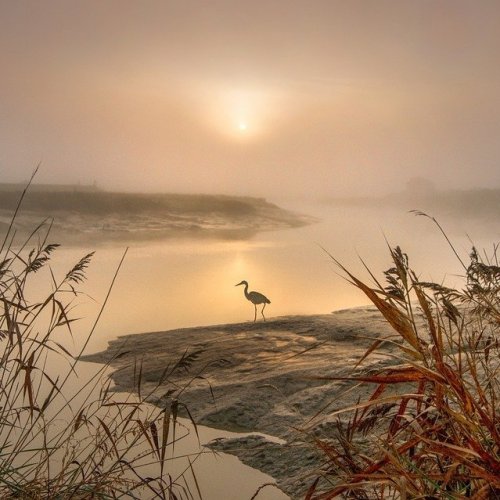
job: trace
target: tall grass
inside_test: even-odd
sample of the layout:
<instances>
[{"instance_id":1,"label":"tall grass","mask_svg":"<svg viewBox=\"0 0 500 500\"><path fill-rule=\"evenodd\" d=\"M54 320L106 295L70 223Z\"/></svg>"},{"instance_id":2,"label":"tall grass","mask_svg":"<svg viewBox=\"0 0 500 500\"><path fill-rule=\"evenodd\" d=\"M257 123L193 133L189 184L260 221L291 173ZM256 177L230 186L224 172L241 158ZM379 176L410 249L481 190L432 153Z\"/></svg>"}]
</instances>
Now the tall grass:
<instances>
[{"instance_id":1,"label":"tall grass","mask_svg":"<svg viewBox=\"0 0 500 500\"><path fill-rule=\"evenodd\" d=\"M73 336L74 310L93 253L83 256L60 278L51 270L51 263L60 245L49 242L51 221L45 221L19 246L15 240L15 220L26 191L21 196L0 248L0 498L46 499L97 498L191 498L201 495L194 480L195 492L191 491L183 473L171 474L172 444L183 438L177 419L178 402L170 397L162 409L144 405L148 395L124 397L112 393L104 366L86 379L78 369L78 358L88 341L84 341L80 352L72 353L61 337ZM44 278L42 270L51 278L43 297L34 300L32 290L45 288L38 283ZM191 465L197 456L189 458L185 473L194 474ZM75 389L76 374L80 378L78 394ZM61 371L54 369L56 361L65 368Z\"/></svg>"},{"instance_id":2,"label":"tall grass","mask_svg":"<svg viewBox=\"0 0 500 500\"><path fill-rule=\"evenodd\" d=\"M385 282L381 283L370 273L374 283L369 286L336 261L349 281L370 299L391 327L393 334L383 339L376 339L366 353L366 358L385 342L395 346L391 352L392 364L374 373L363 372L362 367L348 379L374 386L370 398L344 410L349 423L338 423L336 435L330 439L316 439L316 444L324 452L325 468L310 487L307 498L326 499L343 497L364 499L373 498L477 499L500 498L500 271L497 245L490 256L482 255L473 247L467 262L459 257L464 270L463 287L449 288L440 283L422 282L410 267L409 258L399 247L390 250L393 266L385 272Z\"/></svg>"}]
</instances>

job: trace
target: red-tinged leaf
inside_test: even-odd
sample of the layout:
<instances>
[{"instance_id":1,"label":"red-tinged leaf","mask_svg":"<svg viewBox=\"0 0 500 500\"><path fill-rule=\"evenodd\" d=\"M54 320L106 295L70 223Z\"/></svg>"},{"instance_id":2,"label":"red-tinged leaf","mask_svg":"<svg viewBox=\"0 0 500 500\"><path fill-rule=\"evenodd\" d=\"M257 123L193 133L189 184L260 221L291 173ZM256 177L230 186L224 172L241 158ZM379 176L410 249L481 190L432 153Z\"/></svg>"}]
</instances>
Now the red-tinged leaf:
<instances>
[{"instance_id":1,"label":"red-tinged leaf","mask_svg":"<svg viewBox=\"0 0 500 500\"><path fill-rule=\"evenodd\" d=\"M408 405L409 399L407 398L403 398L399 406L398 410L396 414L391 421L388 431L388 436L390 437L396 434L400 427L400 422L403 416L406 412L406 409ZM419 400L417 404L421 404Z\"/></svg>"},{"instance_id":2,"label":"red-tinged leaf","mask_svg":"<svg viewBox=\"0 0 500 500\"><path fill-rule=\"evenodd\" d=\"M378 399L382 394L385 390L386 386L385 382L384 384L379 384L376 389L371 396L368 401L373 401ZM353 421L353 427L358 427L358 425L362 423L364 417L370 407L365 407L362 412L359 416L359 419L357 418L358 412L357 410Z\"/></svg>"},{"instance_id":3,"label":"red-tinged leaf","mask_svg":"<svg viewBox=\"0 0 500 500\"><path fill-rule=\"evenodd\" d=\"M470 469L476 475L491 482L493 484L497 484L500 488L500 475L497 473L500 472L497 461L497 471L492 473L471 460L484 458L478 453L476 451L449 443L439 442L430 439L422 438L422 441L426 443L430 449L439 453L446 457L451 457L459 460L462 464Z\"/></svg>"},{"instance_id":4,"label":"red-tinged leaf","mask_svg":"<svg viewBox=\"0 0 500 500\"><path fill-rule=\"evenodd\" d=\"M359 473L353 474L350 479L350 483L348 484L339 485L322 496L320 498L330 499L337 498L337 496L351 489L355 488L356 484L368 478L373 478L374 480L373 474L377 473L380 469L388 463L389 459L387 456L369 466ZM397 448L397 453L401 455L421 442L420 437L416 437ZM378 480L383 480L384 478L383 474L377 477Z\"/></svg>"},{"instance_id":5,"label":"red-tinged leaf","mask_svg":"<svg viewBox=\"0 0 500 500\"><path fill-rule=\"evenodd\" d=\"M456 374L448 364L444 363L441 366L441 370L443 374L461 400L465 413L470 414L474 410L478 412L481 418L483 425L485 425L492 434L496 442L500 441L500 438L496 424L492 419L474 399L469 392L464 384L462 379Z\"/></svg>"},{"instance_id":6,"label":"red-tinged leaf","mask_svg":"<svg viewBox=\"0 0 500 500\"><path fill-rule=\"evenodd\" d=\"M371 301L379 310L387 321L399 335L414 348L417 353L421 356L420 349L422 348L410 321L403 312L380 297L377 292L365 284L357 278L344 266L330 254L326 252L332 259L349 278L355 286L357 286ZM385 292L380 292L387 295Z\"/></svg>"},{"instance_id":7,"label":"red-tinged leaf","mask_svg":"<svg viewBox=\"0 0 500 500\"><path fill-rule=\"evenodd\" d=\"M394 306L389 304L378 296L376 292L351 274L349 275L356 285L357 287L361 289L379 310L392 327L396 331L418 352L420 352L420 343L407 317L398 309Z\"/></svg>"},{"instance_id":8,"label":"red-tinged leaf","mask_svg":"<svg viewBox=\"0 0 500 500\"><path fill-rule=\"evenodd\" d=\"M312 498L312 496L316 490L317 485L319 481L320 477L317 477L313 483L311 484L306 493L305 500L311 500Z\"/></svg>"},{"instance_id":9,"label":"red-tinged leaf","mask_svg":"<svg viewBox=\"0 0 500 500\"><path fill-rule=\"evenodd\" d=\"M375 375L371 375L351 377L314 377L315 379L326 380L348 380L381 384L389 384L415 382L430 380L441 383L446 383L446 380L438 374L432 371L422 367L404 367L406 368L390 369L382 373Z\"/></svg>"},{"instance_id":10,"label":"red-tinged leaf","mask_svg":"<svg viewBox=\"0 0 500 500\"><path fill-rule=\"evenodd\" d=\"M493 498L499 498L497 497L500 496L500 493L497 488L497 492L494 491L494 487L490 484L486 484L481 488L473 495L472 500L489 500Z\"/></svg>"}]
</instances>

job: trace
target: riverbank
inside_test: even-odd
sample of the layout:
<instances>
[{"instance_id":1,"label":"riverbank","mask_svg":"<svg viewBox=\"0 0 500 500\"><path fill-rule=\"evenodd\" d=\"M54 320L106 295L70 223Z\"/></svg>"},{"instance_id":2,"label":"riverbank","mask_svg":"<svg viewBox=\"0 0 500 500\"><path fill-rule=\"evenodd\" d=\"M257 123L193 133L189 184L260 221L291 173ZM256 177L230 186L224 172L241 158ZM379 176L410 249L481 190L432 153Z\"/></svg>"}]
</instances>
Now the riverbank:
<instances>
[{"instance_id":1,"label":"riverbank","mask_svg":"<svg viewBox=\"0 0 500 500\"><path fill-rule=\"evenodd\" d=\"M16 230L21 234L26 235L43 220L50 221L52 237L65 244L77 245L81 243L98 245L113 242L127 243L186 238L232 240L244 240L264 231L295 228L317 222L315 218L284 209L262 198L238 196L194 194L164 194L127 193L81 190L55 190L51 187L41 190L33 186L33 191L28 191L23 202L23 208L16 220ZM0 227L7 228L21 192L13 189L4 191L0 200Z\"/></svg>"},{"instance_id":2,"label":"riverbank","mask_svg":"<svg viewBox=\"0 0 500 500\"><path fill-rule=\"evenodd\" d=\"M281 489L293 498L298 498L304 493L321 466L321 458L311 443L312 437L328 435L342 416L337 411L368 395L369 388L359 388L348 382L327 379L331 377L348 376L373 340L390 332L378 313L373 307L361 307L323 315L277 317L266 322L229 324L123 336L111 341L106 351L84 357L86 361L109 362L114 369L112 376L118 391L137 392L139 377L142 394L151 393L150 401L161 405L166 398L176 397L185 405L196 422L210 427L233 431L260 432L281 438L279 442L272 442L262 437L253 436L234 439L220 439L209 444L211 448L236 455L245 463L273 476ZM379 353L364 361L360 369L367 371L389 362L387 356Z\"/></svg>"}]
</instances>

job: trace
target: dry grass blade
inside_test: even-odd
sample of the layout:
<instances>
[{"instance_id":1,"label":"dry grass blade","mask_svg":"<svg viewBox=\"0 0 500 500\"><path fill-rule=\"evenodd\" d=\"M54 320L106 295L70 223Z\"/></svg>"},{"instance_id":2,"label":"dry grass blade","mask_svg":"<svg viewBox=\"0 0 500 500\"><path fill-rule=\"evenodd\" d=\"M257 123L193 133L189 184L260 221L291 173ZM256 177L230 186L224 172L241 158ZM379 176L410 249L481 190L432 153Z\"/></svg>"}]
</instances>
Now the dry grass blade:
<instances>
[{"instance_id":1,"label":"dry grass blade","mask_svg":"<svg viewBox=\"0 0 500 500\"><path fill-rule=\"evenodd\" d=\"M148 431L146 427L142 421L138 419L135 420L143 436L147 441L151 450L155 450L155 447Z\"/></svg>"},{"instance_id":2,"label":"dry grass blade","mask_svg":"<svg viewBox=\"0 0 500 500\"><path fill-rule=\"evenodd\" d=\"M200 444L200 440L197 425L188 407L183 403L177 403L175 414L176 416L177 412L177 408L180 406L183 407L187 414L189 419L191 422L195 431L196 436L198 440L198 444Z\"/></svg>"},{"instance_id":3,"label":"dry grass blade","mask_svg":"<svg viewBox=\"0 0 500 500\"><path fill-rule=\"evenodd\" d=\"M367 357L384 343L385 340L381 339L376 339L371 345L355 365L354 369L358 368Z\"/></svg>"},{"instance_id":4,"label":"dry grass blade","mask_svg":"<svg viewBox=\"0 0 500 500\"><path fill-rule=\"evenodd\" d=\"M427 369L423 367L406 366L393 369L385 369L382 373L374 375L334 377L336 376L317 377L313 377L314 379L323 380L351 380L358 381L381 384L395 384L412 382L427 381L425 380L443 383L447 383L447 380L439 374Z\"/></svg>"},{"instance_id":5,"label":"dry grass blade","mask_svg":"<svg viewBox=\"0 0 500 500\"><path fill-rule=\"evenodd\" d=\"M117 447L115 438L113 436L108 426L101 418L97 417L97 419L104 430L111 444L116 455L116 459L120 459L120 454Z\"/></svg>"},{"instance_id":6,"label":"dry grass blade","mask_svg":"<svg viewBox=\"0 0 500 500\"><path fill-rule=\"evenodd\" d=\"M313 494L315 493L317 485L320 479L319 477L315 479L308 489L306 493L305 500L310 500L313 498Z\"/></svg>"},{"instance_id":7,"label":"dry grass blade","mask_svg":"<svg viewBox=\"0 0 500 500\"><path fill-rule=\"evenodd\" d=\"M422 357L420 352L421 346L409 319L405 314L396 307L390 304L386 301L380 298L375 291L353 276L351 276L354 282L366 295L379 310L387 321L403 338L415 351L417 357Z\"/></svg>"},{"instance_id":8,"label":"dry grass blade","mask_svg":"<svg viewBox=\"0 0 500 500\"><path fill-rule=\"evenodd\" d=\"M444 237L454 254L457 259L465 270L467 267L462 259L451 242L442 226L439 223L436 218L429 215L424 212L417 210L411 210L410 212L416 214L414 215L425 217L431 220L436 226Z\"/></svg>"},{"instance_id":9,"label":"dry grass blade","mask_svg":"<svg viewBox=\"0 0 500 500\"><path fill-rule=\"evenodd\" d=\"M436 351L435 351L438 356L443 352L443 343L442 336L438 334L438 329L434 320L431 309L429 305L429 301L421 289L418 284L414 284L413 289L418 300L419 305L425 316L431 337L433 342L436 347Z\"/></svg>"},{"instance_id":10,"label":"dry grass blade","mask_svg":"<svg viewBox=\"0 0 500 500\"><path fill-rule=\"evenodd\" d=\"M189 466L196 489L199 499L202 499L203 497L195 471L193 467L193 464L190 458L188 457Z\"/></svg>"},{"instance_id":11,"label":"dry grass blade","mask_svg":"<svg viewBox=\"0 0 500 500\"><path fill-rule=\"evenodd\" d=\"M155 451L158 457L158 459L161 459L160 447L158 433L157 427L155 423L156 422L151 422L149 428L150 426L150 430L152 439L154 446Z\"/></svg>"},{"instance_id":12,"label":"dry grass blade","mask_svg":"<svg viewBox=\"0 0 500 500\"><path fill-rule=\"evenodd\" d=\"M161 475L163 476L164 465L165 465L166 452L168 444L168 439L170 427L170 419L171 415L170 410L170 406L163 411L162 424L162 433L161 454L160 458L161 464Z\"/></svg>"}]
</instances>

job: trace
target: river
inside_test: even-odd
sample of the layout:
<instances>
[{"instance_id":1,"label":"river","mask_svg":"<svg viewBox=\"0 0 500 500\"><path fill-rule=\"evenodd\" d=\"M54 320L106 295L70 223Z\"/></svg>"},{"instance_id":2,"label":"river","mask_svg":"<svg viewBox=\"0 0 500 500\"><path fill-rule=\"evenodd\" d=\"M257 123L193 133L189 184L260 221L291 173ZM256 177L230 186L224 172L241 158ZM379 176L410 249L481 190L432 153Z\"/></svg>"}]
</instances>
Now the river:
<instances>
[{"instance_id":1,"label":"river","mask_svg":"<svg viewBox=\"0 0 500 500\"><path fill-rule=\"evenodd\" d=\"M242 287L234 287L242 280L248 280L251 289L260 291L270 298L271 304L265 309L268 316L323 313L366 304L368 300L341 276L329 253L356 274L369 280L360 258L379 276L391 265L388 246L400 245L408 254L416 272L423 280L447 280L448 284L458 283L463 270L444 238L432 221L395 208L337 207L315 204L287 204L286 200L281 206L318 217L318 223L294 229L263 232L249 240L202 240L184 239L136 243L130 246L102 316L86 348L87 353L104 350L109 340L121 335L193 326L229 323L253 320L253 306L244 299ZM66 338L65 343L75 352L81 348L103 302L127 242L86 247L64 246L57 250L52 265L54 274L60 277L87 252L96 250L77 307L72 314L82 319L75 323L73 339ZM249 498L261 484L270 481L269 477L241 464L234 456L205 454L194 464L204 498L208 500ZM451 229L449 235L462 255L466 256L471 246L468 235L479 248L490 246L498 234L491 234L481 225L445 217L440 223ZM274 488L265 488L258 498L272 500L288 498ZM202 443L227 433L206 428L200 429ZM181 455L192 451L197 441L190 439L183 450L177 450ZM94 366L83 362L79 369L90 373ZM39 283L50 277L47 273L37 278Z\"/></svg>"}]
</instances>

